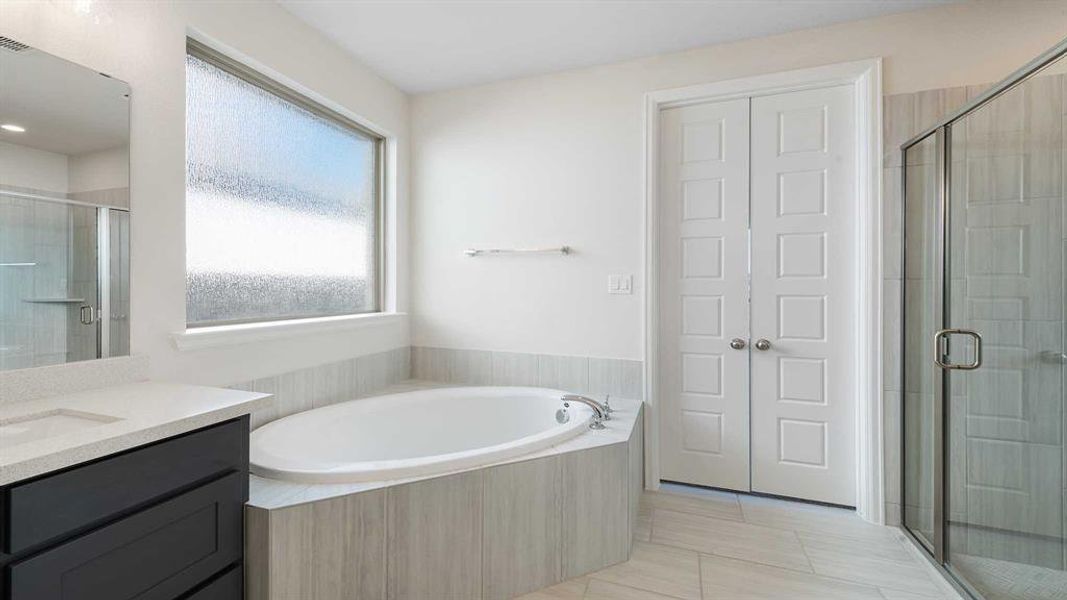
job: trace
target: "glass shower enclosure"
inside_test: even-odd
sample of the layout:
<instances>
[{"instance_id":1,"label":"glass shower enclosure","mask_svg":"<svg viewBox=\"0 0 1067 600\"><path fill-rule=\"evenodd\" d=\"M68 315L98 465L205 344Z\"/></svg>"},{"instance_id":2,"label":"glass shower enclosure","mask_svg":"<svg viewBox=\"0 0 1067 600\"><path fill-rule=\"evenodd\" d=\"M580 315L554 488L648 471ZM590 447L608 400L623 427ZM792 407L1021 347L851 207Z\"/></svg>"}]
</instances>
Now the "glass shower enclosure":
<instances>
[{"instance_id":1,"label":"glass shower enclosure","mask_svg":"<svg viewBox=\"0 0 1067 600\"><path fill-rule=\"evenodd\" d=\"M907 532L962 588L978 599L1067 599L1067 475L1065 391L1067 360L1065 297L1067 234L1064 189L1065 141L1067 137L1067 41L976 98L947 119L903 145L904 201L902 520Z\"/></svg>"}]
</instances>

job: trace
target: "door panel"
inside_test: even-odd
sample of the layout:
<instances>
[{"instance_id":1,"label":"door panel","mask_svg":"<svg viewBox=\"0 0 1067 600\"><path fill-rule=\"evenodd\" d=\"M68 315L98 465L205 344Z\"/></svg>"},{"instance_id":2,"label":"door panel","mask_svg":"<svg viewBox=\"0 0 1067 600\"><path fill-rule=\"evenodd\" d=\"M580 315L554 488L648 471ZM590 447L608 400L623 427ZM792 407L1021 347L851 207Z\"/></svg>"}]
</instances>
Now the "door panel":
<instances>
[{"instance_id":1,"label":"door panel","mask_svg":"<svg viewBox=\"0 0 1067 600\"><path fill-rule=\"evenodd\" d=\"M742 99L665 110L661 112L659 215L659 397L661 404L661 470L663 479L739 490L749 490L749 422L748 349L731 349L731 338L748 338L748 302L747 273L749 126L748 99Z\"/></svg>"},{"instance_id":2,"label":"door panel","mask_svg":"<svg viewBox=\"0 0 1067 600\"><path fill-rule=\"evenodd\" d=\"M855 297L854 223L855 215L855 130L852 86L843 86L753 98L751 109L752 340L767 339L770 348L752 350L752 490L845 505L855 505L854 340Z\"/></svg>"}]
</instances>

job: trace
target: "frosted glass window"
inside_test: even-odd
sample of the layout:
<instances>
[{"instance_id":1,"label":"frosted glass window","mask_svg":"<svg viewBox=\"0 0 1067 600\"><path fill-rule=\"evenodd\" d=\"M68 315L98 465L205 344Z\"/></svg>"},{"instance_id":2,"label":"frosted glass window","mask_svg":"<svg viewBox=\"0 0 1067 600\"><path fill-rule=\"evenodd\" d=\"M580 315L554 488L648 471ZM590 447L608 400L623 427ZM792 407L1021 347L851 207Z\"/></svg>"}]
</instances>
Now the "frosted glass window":
<instances>
[{"instance_id":1,"label":"frosted glass window","mask_svg":"<svg viewBox=\"0 0 1067 600\"><path fill-rule=\"evenodd\" d=\"M187 320L190 326L374 312L379 310L378 237L380 139L290 91L276 87L191 50L186 59L186 154Z\"/></svg>"}]
</instances>

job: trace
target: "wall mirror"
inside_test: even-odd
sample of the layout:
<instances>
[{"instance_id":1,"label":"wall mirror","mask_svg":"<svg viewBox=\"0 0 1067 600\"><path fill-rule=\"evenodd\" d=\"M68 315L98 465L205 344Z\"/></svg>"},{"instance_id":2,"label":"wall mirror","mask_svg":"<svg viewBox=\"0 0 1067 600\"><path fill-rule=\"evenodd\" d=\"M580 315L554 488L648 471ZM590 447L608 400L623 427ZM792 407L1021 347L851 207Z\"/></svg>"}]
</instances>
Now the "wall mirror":
<instances>
[{"instance_id":1,"label":"wall mirror","mask_svg":"<svg viewBox=\"0 0 1067 600\"><path fill-rule=\"evenodd\" d=\"M18 369L129 354L129 86L123 82L6 37L0 37L0 369Z\"/></svg>"}]
</instances>

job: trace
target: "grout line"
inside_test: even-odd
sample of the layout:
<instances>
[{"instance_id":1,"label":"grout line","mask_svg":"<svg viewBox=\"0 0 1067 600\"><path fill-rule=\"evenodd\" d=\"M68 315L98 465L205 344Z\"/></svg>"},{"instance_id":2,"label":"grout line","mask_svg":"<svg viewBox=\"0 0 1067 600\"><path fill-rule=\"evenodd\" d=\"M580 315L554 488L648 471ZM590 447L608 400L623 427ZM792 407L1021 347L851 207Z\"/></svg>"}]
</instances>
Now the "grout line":
<instances>
[{"instance_id":1,"label":"grout line","mask_svg":"<svg viewBox=\"0 0 1067 600\"><path fill-rule=\"evenodd\" d=\"M701 553L697 552L697 568L699 591L699 597L703 600L704 598L704 593L702 571L702 562Z\"/></svg>"},{"instance_id":2,"label":"grout line","mask_svg":"<svg viewBox=\"0 0 1067 600\"><path fill-rule=\"evenodd\" d=\"M810 556L804 544L802 539L796 530L791 530L796 541L798 545L801 549L802 554L805 558L808 565L812 573L816 573L815 569Z\"/></svg>"},{"instance_id":3,"label":"grout line","mask_svg":"<svg viewBox=\"0 0 1067 600\"><path fill-rule=\"evenodd\" d=\"M596 571L586 576L587 581L586 586L587 591L590 583L594 580L600 581L604 583L637 591L654 594L656 595L679 600L686 600L685 598L662 591L638 587L620 582L596 577ZM622 565L627 563L618 563ZM606 569L612 567L606 567Z\"/></svg>"}]
</instances>

